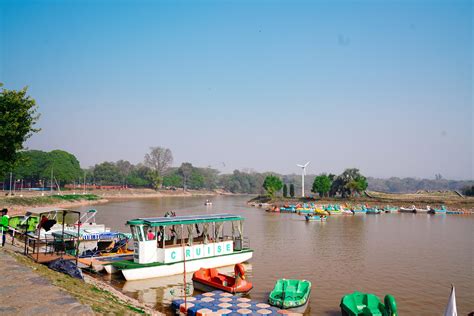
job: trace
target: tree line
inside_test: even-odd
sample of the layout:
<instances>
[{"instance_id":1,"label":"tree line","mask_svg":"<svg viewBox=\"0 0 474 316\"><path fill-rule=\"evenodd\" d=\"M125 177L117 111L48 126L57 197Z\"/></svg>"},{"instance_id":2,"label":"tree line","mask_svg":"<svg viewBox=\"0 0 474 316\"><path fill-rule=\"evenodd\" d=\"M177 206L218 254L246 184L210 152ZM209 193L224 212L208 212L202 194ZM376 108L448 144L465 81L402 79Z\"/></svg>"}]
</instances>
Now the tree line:
<instances>
[{"instance_id":1,"label":"tree line","mask_svg":"<svg viewBox=\"0 0 474 316\"><path fill-rule=\"evenodd\" d=\"M311 192L317 194L321 197L333 197L338 196L345 197L359 195L368 188L367 178L361 174L359 170L355 168L351 168L345 170L342 174L338 175L323 173L317 176L315 176L312 185ZM263 187L269 196L273 197L282 190L283 197L295 197L295 187L293 183L289 183L289 191L288 188L288 184L278 176L274 175L267 175L264 181Z\"/></svg>"}]
</instances>

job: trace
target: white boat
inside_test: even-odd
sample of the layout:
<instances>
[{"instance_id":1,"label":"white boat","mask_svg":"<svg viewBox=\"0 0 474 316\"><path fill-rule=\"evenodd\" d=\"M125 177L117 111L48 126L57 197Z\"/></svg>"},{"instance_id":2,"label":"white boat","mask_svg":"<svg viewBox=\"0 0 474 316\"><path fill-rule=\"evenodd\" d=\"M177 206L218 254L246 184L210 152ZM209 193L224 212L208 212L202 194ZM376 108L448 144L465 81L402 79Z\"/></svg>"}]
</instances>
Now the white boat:
<instances>
[{"instance_id":1,"label":"white boat","mask_svg":"<svg viewBox=\"0 0 474 316\"><path fill-rule=\"evenodd\" d=\"M203 268L213 268L229 266L248 261L252 258L253 251L244 245L243 228L243 217L230 214L214 214L210 215L201 215L170 217L142 218L131 220L127 222L131 229L134 241L134 259L111 263L112 268L105 270L113 272L116 270L121 272L126 280L138 280L180 274L184 272L193 272ZM225 235L224 225L229 224L231 230L225 231L231 235Z\"/></svg>"},{"instance_id":2,"label":"white boat","mask_svg":"<svg viewBox=\"0 0 474 316\"><path fill-rule=\"evenodd\" d=\"M51 208L43 207L41 208L34 208L27 211L28 216L34 216L38 217L39 223L35 232L28 233L29 238L33 238L45 244L55 244L54 241L62 241L71 243L75 240L80 241L75 250L80 255L91 252L96 252L105 249L118 240L127 239L131 239L131 234L126 234L114 231L102 224L97 224L95 218L98 210L92 209L79 216L80 212L59 208Z\"/></svg>"},{"instance_id":3,"label":"white boat","mask_svg":"<svg viewBox=\"0 0 474 316\"><path fill-rule=\"evenodd\" d=\"M444 316L458 316L456 303L455 290L454 285L452 285L451 293L444 313Z\"/></svg>"},{"instance_id":4,"label":"white boat","mask_svg":"<svg viewBox=\"0 0 474 316\"><path fill-rule=\"evenodd\" d=\"M413 206L409 207L410 208L400 207L399 212L402 213L416 213L416 208L413 204Z\"/></svg>"}]
</instances>

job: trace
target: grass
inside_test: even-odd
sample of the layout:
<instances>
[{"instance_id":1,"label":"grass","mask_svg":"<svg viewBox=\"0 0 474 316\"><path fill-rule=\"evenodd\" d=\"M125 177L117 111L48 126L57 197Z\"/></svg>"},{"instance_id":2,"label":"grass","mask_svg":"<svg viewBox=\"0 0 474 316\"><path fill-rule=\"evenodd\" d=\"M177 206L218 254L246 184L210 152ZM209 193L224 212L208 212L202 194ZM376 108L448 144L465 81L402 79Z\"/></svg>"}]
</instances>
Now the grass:
<instances>
[{"instance_id":1,"label":"grass","mask_svg":"<svg viewBox=\"0 0 474 316\"><path fill-rule=\"evenodd\" d=\"M102 199L98 196L93 194L77 195L68 194L66 195L38 196L22 196L24 197L16 196L8 197L10 196L0 197L0 206L43 206L55 204L59 202L64 202L71 201L69 202L84 201L94 201Z\"/></svg>"},{"instance_id":2,"label":"grass","mask_svg":"<svg viewBox=\"0 0 474 316\"><path fill-rule=\"evenodd\" d=\"M93 194L77 195L67 194L69 195L59 195L51 196L54 198L67 201L78 201L82 200L93 201L98 200L101 198L98 196Z\"/></svg>"},{"instance_id":3,"label":"grass","mask_svg":"<svg viewBox=\"0 0 474 316\"><path fill-rule=\"evenodd\" d=\"M28 258L19 254L9 251L8 253L14 257L19 262L35 270L37 273L51 281L52 284L59 287L67 292L83 304L91 307L93 311L99 314L129 315L134 314L146 314L143 310L134 306L130 305L119 299L111 293L105 290L97 288L97 287L66 275L52 270L43 265L34 262Z\"/></svg>"}]
</instances>

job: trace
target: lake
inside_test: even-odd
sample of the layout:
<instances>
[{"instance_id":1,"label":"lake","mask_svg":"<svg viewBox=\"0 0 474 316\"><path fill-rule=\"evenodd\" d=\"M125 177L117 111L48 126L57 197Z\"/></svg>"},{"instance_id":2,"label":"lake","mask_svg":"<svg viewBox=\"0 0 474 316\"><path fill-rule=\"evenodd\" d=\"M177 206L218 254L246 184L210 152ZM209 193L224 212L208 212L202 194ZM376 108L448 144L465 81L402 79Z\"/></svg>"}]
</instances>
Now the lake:
<instances>
[{"instance_id":1,"label":"lake","mask_svg":"<svg viewBox=\"0 0 474 316\"><path fill-rule=\"evenodd\" d=\"M453 283L456 287L458 315L465 315L474 310L474 216L411 214L383 214L379 215L333 216L328 218L327 222L306 222L303 217L293 214L266 213L263 209L247 207L248 196L217 196L211 198L213 206L204 206L205 197L178 197L116 201L95 206L98 211L97 221L117 230L129 232L125 224L126 220L139 217L163 216L166 211L174 210L178 215L192 214L233 213L246 217L244 232L249 238L255 256L247 266L249 279L255 284L249 298L265 301L277 278L293 278L310 280L313 285L308 315L340 315L339 305L341 297L356 290L375 294L383 300L385 294L395 295L400 315L442 315ZM183 276L177 276L139 281L126 282L118 276L103 278L126 294L155 305L158 310L169 312L166 305L183 290ZM230 272L233 268L221 269ZM191 280L192 273L186 279Z\"/></svg>"}]
</instances>

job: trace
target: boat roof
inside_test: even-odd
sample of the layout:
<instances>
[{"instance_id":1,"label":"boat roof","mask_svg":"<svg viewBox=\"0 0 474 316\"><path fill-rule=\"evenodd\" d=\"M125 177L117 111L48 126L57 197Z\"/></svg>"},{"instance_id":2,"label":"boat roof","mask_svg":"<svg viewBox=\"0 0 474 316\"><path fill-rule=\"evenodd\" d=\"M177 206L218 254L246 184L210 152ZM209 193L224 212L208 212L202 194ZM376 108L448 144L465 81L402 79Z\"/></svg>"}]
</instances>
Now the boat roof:
<instances>
[{"instance_id":1,"label":"boat roof","mask_svg":"<svg viewBox=\"0 0 474 316\"><path fill-rule=\"evenodd\" d=\"M185 216L165 217L144 218L140 218L128 221L127 220L127 225L138 225L159 226L163 226L178 225L182 224L186 225L193 224L211 222L238 221L245 219L242 216L230 214L210 214L208 215L189 215Z\"/></svg>"},{"instance_id":2,"label":"boat roof","mask_svg":"<svg viewBox=\"0 0 474 316\"><path fill-rule=\"evenodd\" d=\"M35 208L27 209L26 211L31 213L33 214L37 214L51 212L51 213L56 212L61 212L66 211L71 212L71 210L63 208L47 207L37 207Z\"/></svg>"}]
</instances>

